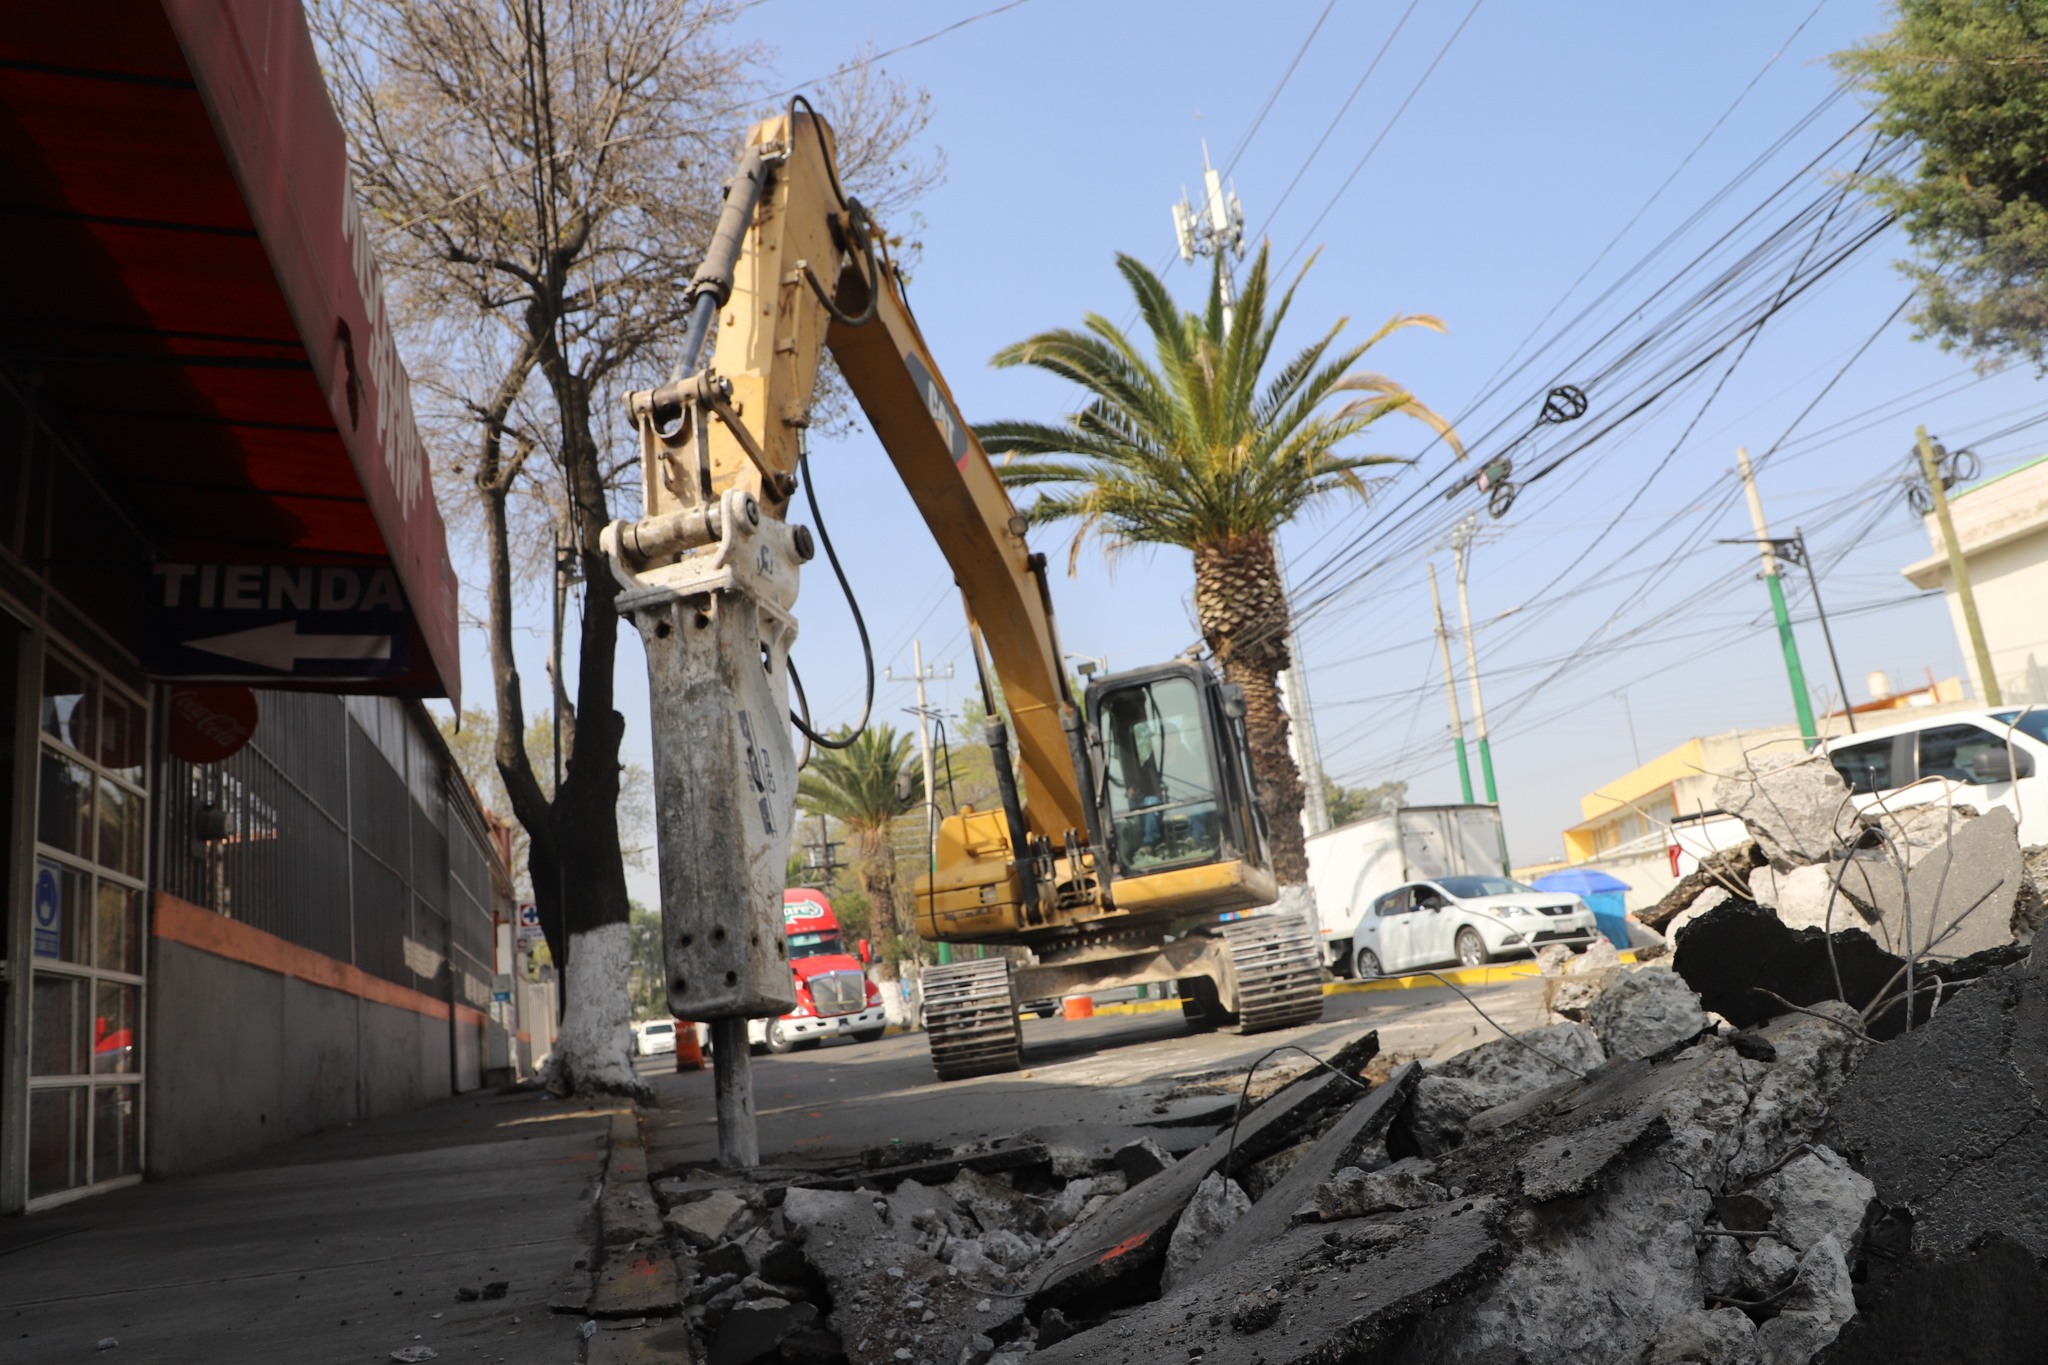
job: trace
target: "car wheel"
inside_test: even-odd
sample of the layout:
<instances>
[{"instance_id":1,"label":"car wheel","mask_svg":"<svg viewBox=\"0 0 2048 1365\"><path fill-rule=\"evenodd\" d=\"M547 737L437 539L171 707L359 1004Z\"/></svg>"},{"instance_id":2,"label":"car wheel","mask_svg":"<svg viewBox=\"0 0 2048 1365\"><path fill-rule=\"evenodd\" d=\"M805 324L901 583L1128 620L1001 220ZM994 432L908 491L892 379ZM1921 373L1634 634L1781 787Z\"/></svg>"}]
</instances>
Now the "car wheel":
<instances>
[{"instance_id":1,"label":"car wheel","mask_svg":"<svg viewBox=\"0 0 2048 1365\"><path fill-rule=\"evenodd\" d=\"M1034 1011L1036 1017L1042 1020L1055 1018L1060 1013L1057 1009L1050 1007L1042 1007Z\"/></svg>"},{"instance_id":2,"label":"car wheel","mask_svg":"<svg viewBox=\"0 0 2048 1365\"><path fill-rule=\"evenodd\" d=\"M766 1050L775 1055L784 1055L795 1049L796 1042L785 1033L780 1020L770 1021L767 1027Z\"/></svg>"},{"instance_id":3,"label":"car wheel","mask_svg":"<svg viewBox=\"0 0 2048 1365\"><path fill-rule=\"evenodd\" d=\"M794 1045L795 1050L811 1051L820 1048L825 1040L821 1037L799 1040Z\"/></svg>"},{"instance_id":4,"label":"car wheel","mask_svg":"<svg viewBox=\"0 0 2048 1365\"><path fill-rule=\"evenodd\" d=\"M1482 937L1475 929L1465 928L1459 931L1456 937L1456 945L1458 960L1461 965L1468 967L1483 965L1489 960L1489 955Z\"/></svg>"},{"instance_id":5,"label":"car wheel","mask_svg":"<svg viewBox=\"0 0 2048 1365\"><path fill-rule=\"evenodd\" d=\"M857 1031L850 1035L853 1041L857 1043L869 1043L881 1040L886 1035L886 1026L869 1030Z\"/></svg>"},{"instance_id":6,"label":"car wheel","mask_svg":"<svg viewBox=\"0 0 2048 1365\"><path fill-rule=\"evenodd\" d=\"M1369 949L1360 949L1355 953L1356 978L1362 981L1380 978L1383 974L1381 963L1374 951Z\"/></svg>"}]
</instances>

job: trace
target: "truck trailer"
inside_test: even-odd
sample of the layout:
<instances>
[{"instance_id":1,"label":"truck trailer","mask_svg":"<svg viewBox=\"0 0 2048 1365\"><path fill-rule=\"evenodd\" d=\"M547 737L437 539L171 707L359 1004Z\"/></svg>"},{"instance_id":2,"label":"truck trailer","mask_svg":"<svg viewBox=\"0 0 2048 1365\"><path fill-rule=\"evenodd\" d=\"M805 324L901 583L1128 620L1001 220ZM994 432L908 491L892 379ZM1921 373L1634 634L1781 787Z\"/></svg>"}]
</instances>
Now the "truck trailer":
<instances>
[{"instance_id":1,"label":"truck trailer","mask_svg":"<svg viewBox=\"0 0 2048 1365\"><path fill-rule=\"evenodd\" d=\"M1507 871L1498 806L1490 804L1400 807L1314 835L1306 840L1310 884L1313 889L1325 965L1338 976L1354 975L1351 953L1354 933L1362 913L1378 896L1409 881L1446 876L1503 874Z\"/></svg>"}]
</instances>

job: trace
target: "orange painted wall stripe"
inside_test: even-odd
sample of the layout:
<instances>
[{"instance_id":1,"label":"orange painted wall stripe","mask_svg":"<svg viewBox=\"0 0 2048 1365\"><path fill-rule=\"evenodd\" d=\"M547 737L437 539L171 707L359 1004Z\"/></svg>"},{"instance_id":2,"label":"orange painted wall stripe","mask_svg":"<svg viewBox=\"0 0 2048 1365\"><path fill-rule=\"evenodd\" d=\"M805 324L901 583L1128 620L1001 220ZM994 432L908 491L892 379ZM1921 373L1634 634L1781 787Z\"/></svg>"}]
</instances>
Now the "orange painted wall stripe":
<instances>
[{"instance_id":1,"label":"orange painted wall stripe","mask_svg":"<svg viewBox=\"0 0 2048 1365\"><path fill-rule=\"evenodd\" d=\"M191 904L160 890L153 893L152 936L331 990L442 1021L450 1020L451 1008L447 1002L372 975L353 966L282 939L267 932ZM454 1015L466 1024L481 1025L486 1015L470 1006L454 1005Z\"/></svg>"}]
</instances>

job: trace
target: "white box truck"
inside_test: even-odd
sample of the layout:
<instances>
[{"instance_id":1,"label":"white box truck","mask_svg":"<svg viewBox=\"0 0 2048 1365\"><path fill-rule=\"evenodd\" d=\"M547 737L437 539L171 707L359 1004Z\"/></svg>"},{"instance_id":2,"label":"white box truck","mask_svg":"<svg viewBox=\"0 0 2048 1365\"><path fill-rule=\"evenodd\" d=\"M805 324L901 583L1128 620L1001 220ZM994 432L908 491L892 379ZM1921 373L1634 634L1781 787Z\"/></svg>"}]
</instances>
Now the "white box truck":
<instances>
[{"instance_id":1,"label":"white box truck","mask_svg":"<svg viewBox=\"0 0 2048 1365\"><path fill-rule=\"evenodd\" d=\"M1378 896L1409 881L1452 875L1503 875L1504 847L1498 807L1490 804L1403 807L1323 832L1306 840L1310 885L1313 890L1326 964L1337 975L1350 976L1352 937L1360 916Z\"/></svg>"}]
</instances>

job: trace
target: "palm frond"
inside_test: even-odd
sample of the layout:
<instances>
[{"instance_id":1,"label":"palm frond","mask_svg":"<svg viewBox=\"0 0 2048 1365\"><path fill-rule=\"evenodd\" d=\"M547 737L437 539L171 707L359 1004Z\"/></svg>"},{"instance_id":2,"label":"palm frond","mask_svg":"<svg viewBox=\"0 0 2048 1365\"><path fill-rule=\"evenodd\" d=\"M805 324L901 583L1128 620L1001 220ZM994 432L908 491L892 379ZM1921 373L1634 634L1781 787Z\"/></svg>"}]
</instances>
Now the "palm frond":
<instances>
[{"instance_id":1,"label":"palm frond","mask_svg":"<svg viewBox=\"0 0 2048 1365\"><path fill-rule=\"evenodd\" d=\"M1345 319L1276 366L1275 349L1308 267L1279 290L1272 279L1269 249L1263 243L1244 275L1227 331L1223 321L1224 262L1217 262L1199 310L1180 309L1159 277L1131 255L1118 255L1116 266L1136 301L1144 330L1127 332L1100 314L1086 314L1081 328L1046 331L998 352L997 366L1028 365L1072 383L1084 400L1058 421L1000 421L977 428L987 451L1004 459L997 472L1009 487L1037 492L1024 514L1033 527L1061 521L1074 527L1071 564L1084 543L1096 543L1110 559L1140 544L1172 544L1192 549L1269 536L1283 523L1328 496L1366 497L1370 490L1357 471L1401 462L1398 456L1354 452L1350 444L1375 423L1399 412L1421 421L1463 454L1453 427L1391 378L1355 368L1371 346L1405 327L1445 330L1432 314L1396 314L1360 342L1344 342Z\"/></svg>"}]
</instances>

